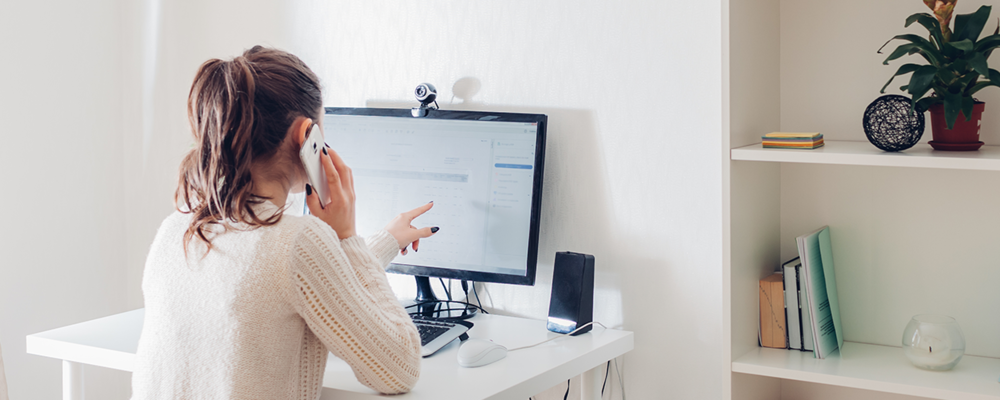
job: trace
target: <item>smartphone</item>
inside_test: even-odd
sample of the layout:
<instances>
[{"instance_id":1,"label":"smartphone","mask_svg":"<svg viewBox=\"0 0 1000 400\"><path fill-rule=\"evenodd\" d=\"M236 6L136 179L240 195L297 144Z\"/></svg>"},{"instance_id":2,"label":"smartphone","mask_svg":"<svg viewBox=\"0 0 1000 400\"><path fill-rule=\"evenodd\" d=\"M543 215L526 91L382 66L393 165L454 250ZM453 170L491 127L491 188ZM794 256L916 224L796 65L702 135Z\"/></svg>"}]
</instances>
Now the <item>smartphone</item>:
<instances>
[{"instance_id":1,"label":"smartphone","mask_svg":"<svg viewBox=\"0 0 1000 400\"><path fill-rule=\"evenodd\" d=\"M314 124L301 149L299 155L302 162L308 178L308 182L319 195L320 201L324 207L331 202L330 192L324 167L321 161L321 157L322 151L326 144L323 133L318 124Z\"/></svg>"}]
</instances>

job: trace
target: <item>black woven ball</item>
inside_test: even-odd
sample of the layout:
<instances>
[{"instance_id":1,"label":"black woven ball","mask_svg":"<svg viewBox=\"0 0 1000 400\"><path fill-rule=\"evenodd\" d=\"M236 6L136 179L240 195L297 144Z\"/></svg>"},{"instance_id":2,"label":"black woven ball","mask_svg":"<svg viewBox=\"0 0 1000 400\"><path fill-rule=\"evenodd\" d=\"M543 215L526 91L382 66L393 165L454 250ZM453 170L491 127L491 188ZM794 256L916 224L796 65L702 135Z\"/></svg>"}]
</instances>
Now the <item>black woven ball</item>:
<instances>
[{"instance_id":1,"label":"black woven ball","mask_svg":"<svg viewBox=\"0 0 1000 400\"><path fill-rule=\"evenodd\" d=\"M877 99L868 106L864 114L863 121L864 130L869 141L878 148L888 152L895 152L907 149L915 145L921 138L925 128L925 118L923 112L915 111L911 112L911 100L907 97L899 95L884 95Z\"/></svg>"}]
</instances>

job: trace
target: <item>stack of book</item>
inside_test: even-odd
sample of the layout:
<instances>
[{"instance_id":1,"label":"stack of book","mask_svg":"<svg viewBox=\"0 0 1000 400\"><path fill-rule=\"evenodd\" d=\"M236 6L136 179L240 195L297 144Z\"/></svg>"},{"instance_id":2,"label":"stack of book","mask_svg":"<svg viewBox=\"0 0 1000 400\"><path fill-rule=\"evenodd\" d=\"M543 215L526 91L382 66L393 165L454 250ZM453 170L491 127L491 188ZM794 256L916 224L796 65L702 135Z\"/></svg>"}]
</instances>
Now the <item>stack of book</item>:
<instances>
[{"instance_id":1,"label":"stack of book","mask_svg":"<svg viewBox=\"0 0 1000 400\"><path fill-rule=\"evenodd\" d=\"M809 133L774 132L766 134L762 138L762 142L763 148L805 149L815 149L824 145L823 135L817 132Z\"/></svg>"},{"instance_id":2,"label":"stack of book","mask_svg":"<svg viewBox=\"0 0 1000 400\"><path fill-rule=\"evenodd\" d=\"M783 276L773 275L760 281L761 299L760 343L765 347L787 348L813 352L815 358L822 359L843 346L843 328L841 322L829 227L824 227L818 230L795 238L800 256L783 264L781 268ZM776 318L780 311L775 302L783 302L785 318ZM778 290L772 289L776 283L783 287L783 301L779 300ZM775 337L783 332L787 337Z\"/></svg>"}]
</instances>

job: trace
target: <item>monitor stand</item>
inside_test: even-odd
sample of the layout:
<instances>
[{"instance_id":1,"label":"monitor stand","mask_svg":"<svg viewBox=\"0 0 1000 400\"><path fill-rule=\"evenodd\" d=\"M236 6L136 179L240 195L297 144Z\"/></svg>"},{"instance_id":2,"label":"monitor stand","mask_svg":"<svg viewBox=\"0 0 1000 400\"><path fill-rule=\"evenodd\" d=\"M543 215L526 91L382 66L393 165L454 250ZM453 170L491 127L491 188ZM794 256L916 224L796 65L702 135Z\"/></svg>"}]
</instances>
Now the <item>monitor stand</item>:
<instances>
[{"instance_id":1,"label":"monitor stand","mask_svg":"<svg viewBox=\"0 0 1000 400\"><path fill-rule=\"evenodd\" d=\"M415 297L417 312L421 315L428 318L447 319L466 319L471 317L476 314L476 308L467 306L461 302L445 300L439 300L434 293L428 276L415 276L416 284L416 297Z\"/></svg>"}]
</instances>

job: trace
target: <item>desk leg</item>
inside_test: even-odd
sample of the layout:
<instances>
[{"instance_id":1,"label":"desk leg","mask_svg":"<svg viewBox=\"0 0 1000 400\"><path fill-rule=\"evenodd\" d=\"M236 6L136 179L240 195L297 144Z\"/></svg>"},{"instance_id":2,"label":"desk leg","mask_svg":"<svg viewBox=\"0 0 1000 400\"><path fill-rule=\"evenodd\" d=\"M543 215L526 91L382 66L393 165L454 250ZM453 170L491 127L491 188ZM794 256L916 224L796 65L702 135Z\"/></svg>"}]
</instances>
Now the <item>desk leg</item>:
<instances>
[{"instance_id":1,"label":"desk leg","mask_svg":"<svg viewBox=\"0 0 1000 400\"><path fill-rule=\"evenodd\" d=\"M63 380L62 385L63 393L62 400L84 400L84 379L83 364L64 360L62 362Z\"/></svg>"},{"instance_id":2,"label":"desk leg","mask_svg":"<svg viewBox=\"0 0 1000 400\"><path fill-rule=\"evenodd\" d=\"M605 363L600 366L587 371L581 374L582 380L580 387L581 387L581 399L586 400L600 399L600 391L604 376L603 372Z\"/></svg>"}]
</instances>

